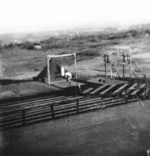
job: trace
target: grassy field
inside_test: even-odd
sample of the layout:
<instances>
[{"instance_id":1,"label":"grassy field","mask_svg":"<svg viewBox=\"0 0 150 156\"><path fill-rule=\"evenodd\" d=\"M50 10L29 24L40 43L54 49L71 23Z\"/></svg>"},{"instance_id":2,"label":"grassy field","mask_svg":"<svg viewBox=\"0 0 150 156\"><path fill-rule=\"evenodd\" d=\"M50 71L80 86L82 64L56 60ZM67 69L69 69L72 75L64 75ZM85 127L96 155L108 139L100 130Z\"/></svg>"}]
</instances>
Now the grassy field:
<instances>
[{"instance_id":1,"label":"grassy field","mask_svg":"<svg viewBox=\"0 0 150 156\"><path fill-rule=\"evenodd\" d=\"M65 38L50 38L49 40L45 40L40 43L43 47L41 50L27 49L27 46L13 46L1 49L1 58L3 63L2 68L3 66L3 77L12 77L25 74L32 73L31 77L35 72L35 75L42 70L46 63L46 58L47 54L53 54L55 55L60 54L73 53L77 53L77 61L78 69L82 70L87 69L93 70L98 68L99 70L103 70L103 63L101 57L105 51L110 50L116 50L116 47L120 48L124 47L132 49L133 57L136 58L137 62L144 72L149 73L149 69L146 67L149 62L149 58L150 58L149 54L150 46L149 48L150 41L150 37L140 33L130 38L127 32L119 32L114 34L110 33L111 34L104 34L84 36L80 36L72 38L69 41Z\"/></svg>"},{"instance_id":2,"label":"grassy field","mask_svg":"<svg viewBox=\"0 0 150 156\"><path fill-rule=\"evenodd\" d=\"M133 56L144 74L145 73L149 76L150 70L149 66L150 60L150 36L147 35L147 31L143 30L138 31L132 30L128 31L108 32L103 32L91 35L82 35L70 38L69 41L67 37L61 38L56 38L52 37L49 39L43 40L37 44L42 44L42 50L37 50L33 49L33 45L37 43L22 43L21 45L11 44L4 46L1 50L1 70L0 91L1 99L13 96L18 97L29 94L33 94L42 91L47 91L47 86L43 84L35 82L30 82L33 76L36 76L45 67L46 63L46 58L47 54L58 54L77 53L77 71L79 76L87 78L88 77L94 77L99 76L104 74L104 70L103 59L102 57L103 53L109 50L116 50L116 48L124 48L129 49L131 48ZM117 66L118 69L122 76L122 66ZM70 66L69 70L72 71L73 67ZM126 72L129 73L127 66L126 68ZM19 80L17 84L16 81L11 81L11 80ZM9 79L10 81L5 81ZM29 80L29 82L26 81Z\"/></svg>"}]
</instances>

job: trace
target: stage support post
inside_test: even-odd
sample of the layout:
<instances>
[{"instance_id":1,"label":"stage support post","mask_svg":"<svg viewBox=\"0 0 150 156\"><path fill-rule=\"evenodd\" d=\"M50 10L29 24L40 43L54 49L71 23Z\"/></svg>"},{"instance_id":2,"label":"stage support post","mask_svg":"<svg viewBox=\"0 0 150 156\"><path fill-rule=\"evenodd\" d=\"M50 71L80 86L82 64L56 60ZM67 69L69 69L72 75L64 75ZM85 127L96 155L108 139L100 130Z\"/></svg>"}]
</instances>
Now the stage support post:
<instances>
[{"instance_id":1,"label":"stage support post","mask_svg":"<svg viewBox=\"0 0 150 156\"><path fill-rule=\"evenodd\" d=\"M104 63L105 69L105 78L107 78L107 73L106 68L107 70L107 65L108 64Z\"/></svg>"},{"instance_id":2,"label":"stage support post","mask_svg":"<svg viewBox=\"0 0 150 156\"><path fill-rule=\"evenodd\" d=\"M74 55L74 59L75 71L75 78L77 78L77 71L76 58L76 53L72 54Z\"/></svg>"},{"instance_id":3,"label":"stage support post","mask_svg":"<svg viewBox=\"0 0 150 156\"><path fill-rule=\"evenodd\" d=\"M47 57L47 69L48 81L48 85L50 85L50 63L49 62L51 58Z\"/></svg>"}]
</instances>

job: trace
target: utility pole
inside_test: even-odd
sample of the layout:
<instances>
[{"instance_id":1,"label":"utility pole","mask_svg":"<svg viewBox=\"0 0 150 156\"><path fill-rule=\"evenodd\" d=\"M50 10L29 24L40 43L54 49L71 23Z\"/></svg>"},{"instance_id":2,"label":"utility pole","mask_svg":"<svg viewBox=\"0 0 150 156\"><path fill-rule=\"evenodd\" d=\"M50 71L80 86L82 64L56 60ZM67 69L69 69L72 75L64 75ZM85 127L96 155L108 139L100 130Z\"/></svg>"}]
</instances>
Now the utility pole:
<instances>
[{"instance_id":1,"label":"utility pole","mask_svg":"<svg viewBox=\"0 0 150 156\"><path fill-rule=\"evenodd\" d=\"M111 55L109 54L104 54L103 57L104 64L105 70L105 78L107 78L107 64L110 64L111 76L112 78L112 74L111 63Z\"/></svg>"},{"instance_id":2,"label":"utility pole","mask_svg":"<svg viewBox=\"0 0 150 156\"><path fill-rule=\"evenodd\" d=\"M107 55L105 53L103 57L104 58L103 61L104 61L105 73L105 78L107 78L107 73L106 69L107 67Z\"/></svg>"},{"instance_id":3,"label":"utility pole","mask_svg":"<svg viewBox=\"0 0 150 156\"><path fill-rule=\"evenodd\" d=\"M123 55L123 80L125 76L125 65L126 59L125 58L126 56L124 52L123 53L122 57Z\"/></svg>"},{"instance_id":4,"label":"utility pole","mask_svg":"<svg viewBox=\"0 0 150 156\"><path fill-rule=\"evenodd\" d=\"M132 68L132 64L131 55L126 54L128 55L126 56L127 58L127 62L129 66L129 70L130 80L130 84L131 82L131 78L132 78L131 74L133 74L131 72Z\"/></svg>"}]
</instances>

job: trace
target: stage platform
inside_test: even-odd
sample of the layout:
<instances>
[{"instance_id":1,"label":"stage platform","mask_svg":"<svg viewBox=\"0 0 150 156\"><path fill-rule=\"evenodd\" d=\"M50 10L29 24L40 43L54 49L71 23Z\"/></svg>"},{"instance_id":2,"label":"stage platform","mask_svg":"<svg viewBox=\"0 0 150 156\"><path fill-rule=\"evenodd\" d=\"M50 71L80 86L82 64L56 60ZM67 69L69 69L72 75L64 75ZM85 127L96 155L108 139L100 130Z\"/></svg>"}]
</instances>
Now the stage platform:
<instances>
[{"instance_id":1,"label":"stage platform","mask_svg":"<svg viewBox=\"0 0 150 156\"><path fill-rule=\"evenodd\" d=\"M60 81L55 81L51 82L51 85L58 88L62 89L71 88L78 87L80 85L81 86L85 85L85 83L77 82L73 81L72 80L70 84L65 80L58 80Z\"/></svg>"},{"instance_id":2,"label":"stage platform","mask_svg":"<svg viewBox=\"0 0 150 156\"><path fill-rule=\"evenodd\" d=\"M109 78L100 77L96 78L93 78L87 81L88 83L99 84L106 84L110 85L119 84L128 83L128 81L120 80L112 78L113 79Z\"/></svg>"},{"instance_id":3,"label":"stage platform","mask_svg":"<svg viewBox=\"0 0 150 156\"><path fill-rule=\"evenodd\" d=\"M56 88L62 89L71 88L78 87L80 85L81 87L87 85L91 85L89 84L93 85L92 84L97 86L98 84L98 86L102 84L114 85L115 84L121 84L128 83L128 81L115 79L114 78L110 79L112 78L97 77L99 78L92 78L88 80L88 81L84 83L84 82L71 81L70 85L65 79L64 79L57 81L55 81L51 82L51 86L58 87Z\"/></svg>"}]
</instances>

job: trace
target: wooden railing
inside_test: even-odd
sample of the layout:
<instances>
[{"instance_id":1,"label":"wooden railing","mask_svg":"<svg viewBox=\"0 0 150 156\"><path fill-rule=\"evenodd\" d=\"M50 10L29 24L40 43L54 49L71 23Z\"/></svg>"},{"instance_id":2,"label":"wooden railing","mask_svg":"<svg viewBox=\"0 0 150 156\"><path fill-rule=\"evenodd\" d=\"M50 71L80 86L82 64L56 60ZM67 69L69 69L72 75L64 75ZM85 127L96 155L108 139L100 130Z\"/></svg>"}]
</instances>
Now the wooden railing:
<instances>
[{"instance_id":1,"label":"wooden railing","mask_svg":"<svg viewBox=\"0 0 150 156\"><path fill-rule=\"evenodd\" d=\"M0 112L1 119L0 123L0 127L1 129L5 128L9 128L19 126L25 125L31 123L33 123L46 120L54 119L70 115L77 114L89 111L98 109L102 109L106 107L111 106L123 104L127 103L126 102L124 98L119 99L107 98L102 99L101 97L92 98L86 99L81 96L78 97L66 98L64 100L48 102L42 104L38 104L34 106L29 106L21 108L15 109L10 109L4 110ZM128 102L132 102L136 101L136 99L129 99Z\"/></svg>"},{"instance_id":2,"label":"wooden railing","mask_svg":"<svg viewBox=\"0 0 150 156\"><path fill-rule=\"evenodd\" d=\"M47 120L54 119L70 115L77 114L89 111L100 109L107 107L124 104L127 104L131 102L137 101L138 99L137 97L140 90L139 98L143 98L148 97L150 92L150 87L148 86L147 86L143 88L133 88L133 87L122 89L121 87L115 92L109 92L102 95L96 91L96 96L93 96L89 90L84 92L85 93L80 95L82 96L69 96L63 95L55 96L57 95L52 95L49 97L44 97L17 102L9 103L1 103L0 108L0 129L11 128L11 127L22 126L32 123ZM86 96L87 92L90 96ZM92 94L93 92L91 88ZM129 93L132 92L132 94ZM117 96L120 95L122 96Z\"/></svg>"}]
</instances>

